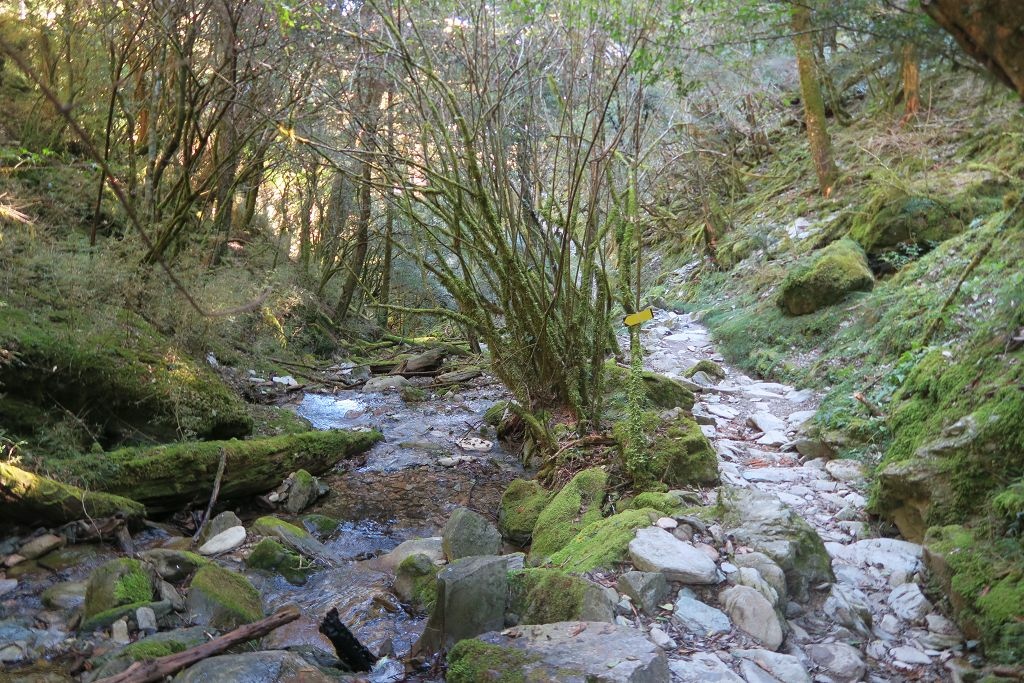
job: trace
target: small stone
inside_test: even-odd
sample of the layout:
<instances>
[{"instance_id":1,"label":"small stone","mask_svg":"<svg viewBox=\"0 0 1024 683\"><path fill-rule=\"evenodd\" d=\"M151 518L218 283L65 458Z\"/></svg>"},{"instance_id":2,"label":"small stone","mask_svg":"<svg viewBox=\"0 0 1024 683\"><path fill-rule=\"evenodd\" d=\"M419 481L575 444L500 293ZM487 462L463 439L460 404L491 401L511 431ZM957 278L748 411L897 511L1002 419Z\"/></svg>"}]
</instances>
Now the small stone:
<instances>
[{"instance_id":1,"label":"small stone","mask_svg":"<svg viewBox=\"0 0 1024 683\"><path fill-rule=\"evenodd\" d=\"M242 526L234 526L212 537L198 549L199 554L208 556L223 553L234 549L240 546L245 542L246 536L246 529Z\"/></svg>"},{"instance_id":2,"label":"small stone","mask_svg":"<svg viewBox=\"0 0 1024 683\"><path fill-rule=\"evenodd\" d=\"M728 574L734 573L738 571L738 567L730 562L721 562L720 569L724 572Z\"/></svg>"},{"instance_id":3,"label":"small stone","mask_svg":"<svg viewBox=\"0 0 1024 683\"><path fill-rule=\"evenodd\" d=\"M728 616L723 612L692 597L681 593L674 606L673 619L689 632L701 637L705 637L730 632L732 626Z\"/></svg>"},{"instance_id":4,"label":"small stone","mask_svg":"<svg viewBox=\"0 0 1024 683\"><path fill-rule=\"evenodd\" d=\"M665 575L659 572L651 572L631 571L625 573L618 578L616 585L618 591L629 597L634 605L639 609L648 614L654 614L662 601L668 596L669 590Z\"/></svg>"},{"instance_id":5,"label":"small stone","mask_svg":"<svg viewBox=\"0 0 1024 683\"><path fill-rule=\"evenodd\" d=\"M894 589L889 595L887 601L895 614L902 620L915 623L923 619L932 609L932 605L922 593L919 586L913 583L906 583Z\"/></svg>"},{"instance_id":6,"label":"small stone","mask_svg":"<svg viewBox=\"0 0 1024 683\"><path fill-rule=\"evenodd\" d=\"M789 439L783 431L776 431L775 430L764 433L764 435L756 440L758 444L766 446L781 446L788 443Z\"/></svg>"},{"instance_id":7,"label":"small stone","mask_svg":"<svg viewBox=\"0 0 1024 683\"><path fill-rule=\"evenodd\" d=\"M147 606L136 608L136 621L139 630L146 635L151 635L159 630L156 615L153 609Z\"/></svg>"},{"instance_id":8,"label":"small stone","mask_svg":"<svg viewBox=\"0 0 1024 683\"><path fill-rule=\"evenodd\" d=\"M811 660L827 671L834 680L844 683L851 683L862 680L866 670L866 665L859 650L847 644L837 643L811 645L807 647L806 651Z\"/></svg>"},{"instance_id":9,"label":"small stone","mask_svg":"<svg viewBox=\"0 0 1024 683\"><path fill-rule=\"evenodd\" d=\"M35 559L64 545L66 541L63 537L50 534L45 534L29 541L22 545L17 553L27 560Z\"/></svg>"},{"instance_id":10,"label":"small stone","mask_svg":"<svg viewBox=\"0 0 1024 683\"><path fill-rule=\"evenodd\" d=\"M15 566L27 560L26 558L19 554L15 553L6 557L3 563L5 567L10 568Z\"/></svg>"},{"instance_id":11,"label":"small stone","mask_svg":"<svg viewBox=\"0 0 1024 683\"><path fill-rule=\"evenodd\" d=\"M11 592L16 589L18 585L18 581L15 579L0 579L0 596L4 595Z\"/></svg>"},{"instance_id":12,"label":"small stone","mask_svg":"<svg viewBox=\"0 0 1024 683\"><path fill-rule=\"evenodd\" d=\"M669 667L672 673L681 683L744 683L743 679L736 674L715 655L704 652L696 652L687 659L673 660L669 662Z\"/></svg>"},{"instance_id":13,"label":"small stone","mask_svg":"<svg viewBox=\"0 0 1024 683\"><path fill-rule=\"evenodd\" d=\"M722 591L719 598L733 622L740 628L771 650L777 650L783 640L783 626L771 603L758 591L747 586L738 585Z\"/></svg>"},{"instance_id":14,"label":"small stone","mask_svg":"<svg viewBox=\"0 0 1024 683\"><path fill-rule=\"evenodd\" d=\"M846 483L862 483L865 477L863 465L855 460L845 459L829 460L825 465L825 469L828 474L838 481Z\"/></svg>"},{"instance_id":15,"label":"small stone","mask_svg":"<svg viewBox=\"0 0 1024 683\"><path fill-rule=\"evenodd\" d=\"M883 661L887 658L888 652L885 642L881 640L874 640L866 647L866 653L868 657L877 661Z\"/></svg>"},{"instance_id":16,"label":"small stone","mask_svg":"<svg viewBox=\"0 0 1024 683\"><path fill-rule=\"evenodd\" d=\"M890 654L892 658L911 666L931 664L931 658L923 652L911 646L903 646L890 649Z\"/></svg>"},{"instance_id":17,"label":"small stone","mask_svg":"<svg viewBox=\"0 0 1024 683\"><path fill-rule=\"evenodd\" d=\"M675 640L670 637L665 631L657 627L652 627L649 633L650 639L659 647L666 650L673 650L678 646Z\"/></svg>"},{"instance_id":18,"label":"small stone","mask_svg":"<svg viewBox=\"0 0 1024 683\"><path fill-rule=\"evenodd\" d=\"M956 624L949 619L939 614L928 614L925 619L929 631L938 634L960 637L960 632Z\"/></svg>"},{"instance_id":19,"label":"small stone","mask_svg":"<svg viewBox=\"0 0 1024 683\"><path fill-rule=\"evenodd\" d=\"M761 671L768 671L774 678L787 683L811 683L812 679L797 657L769 651L762 649L741 649L739 650L731 650L731 654L753 665Z\"/></svg>"},{"instance_id":20,"label":"small stone","mask_svg":"<svg viewBox=\"0 0 1024 683\"><path fill-rule=\"evenodd\" d=\"M768 412L761 411L755 413L747 418L747 425L755 428L759 431L766 433L774 431L779 431L784 432L786 428L786 422Z\"/></svg>"},{"instance_id":21,"label":"small stone","mask_svg":"<svg viewBox=\"0 0 1024 683\"><path fill-rule=\"evenodd\" d=\"M632 622L624 616L619 615L615 617L614 624L625 627L632 627Z\"/></svg>"},{"instance_id":22,"label":"small stone","mask_svg":"<svg viewBox=\"0 0 1024 683\"><path fill-rule=\"evenodd\" d=\"M111 625L111 639L114 643L124 645L131 642L128 630L127 620L123 619L119 619Z\"/></svg>"},{"instance_id":23,"label":"small stone","mask_svg":"<svg viewBox=\"0 0 1024 683\"><path fill-rule=\"evenodd\" d=\"M678 526L678 522L670 517L660 517L656 522L656 526L663 529L670 531L674 529Z\"/></svg>"},{"instance_id":24,"label":"small stone","mask_svg":"<svg viewBox=\"0 0 1024 683\"><path fill-rule=\"evenodd\" d=\"M823 607L824 614L837 623L861 635L869 635L871 631L872 616L867 597L859 589L839 584L833 584Z\"/></svg>"}]
</instances>

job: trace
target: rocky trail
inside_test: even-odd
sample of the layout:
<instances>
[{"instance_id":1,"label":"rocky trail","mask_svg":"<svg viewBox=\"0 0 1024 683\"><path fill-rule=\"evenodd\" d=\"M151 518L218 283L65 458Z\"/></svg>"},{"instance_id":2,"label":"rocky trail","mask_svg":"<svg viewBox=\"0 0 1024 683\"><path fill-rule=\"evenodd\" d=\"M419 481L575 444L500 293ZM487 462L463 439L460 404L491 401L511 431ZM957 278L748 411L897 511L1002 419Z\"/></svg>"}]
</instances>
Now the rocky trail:
<instances>
[{"instance_id":1,"label":"rocky trail","mask_svg":"<svg viewBox=\"0 0 1024 683\"><path fill-rule=\"evenodd\" d=\"M63 681L69 668L90 682L124 669L134 659L177 652L288 604L298 605L301 617L263 638L259 651L210 657L177 676L179 681L224 680L281 681L300 671L311 681L344 678L318 625L332 607L370 651L385 657L367 676L369 681L439 680L439 670L404 671L399 659L414 655L422 662L459 639L518 652L515 666L557 680L578 680L568 670L610 681L731 681L751 683L954 680L970 667L970 647L927 597L921 546L878 534L865 515L865 477L858 461L828 459L832 451L802 431L818 405L815 392L751 379L724 364L704 328L687 316L659 310L642 334L647 368L682 382L695 393L693 416L718 453L721 487L679 494L712 516L665 512L628 527L623 561L571 578L554 569L525 570L526 557L504 541L493 523L510 480L527 475L495 439L483 415L506 392L484 376L443 397L409 401L396 391L306 394L294 408L317 428L378 429L385 437L365 454L305 486L295 474L262 504L278 510L238 509L215 516L194 554L190 540L172 527L154 524L133 539L140 563L105 545L66 545L61 537L5 538L2 555L33 555L10 566L1 582L0 661L16 670L16 680ZM459 646L449 660L451 681L479 680L479 653ZM547 582L580 599L572 607L548 606ZM142 595L123 596L137 579Z\"/></svg>"}]
</instances>

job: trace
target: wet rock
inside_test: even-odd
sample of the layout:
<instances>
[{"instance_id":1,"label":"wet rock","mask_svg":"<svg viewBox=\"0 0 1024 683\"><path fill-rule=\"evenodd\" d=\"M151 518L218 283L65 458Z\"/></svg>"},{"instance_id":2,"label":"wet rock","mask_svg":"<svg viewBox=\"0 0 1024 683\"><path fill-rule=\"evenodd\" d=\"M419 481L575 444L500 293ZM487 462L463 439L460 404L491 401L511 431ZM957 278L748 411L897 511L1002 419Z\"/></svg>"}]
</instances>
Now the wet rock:
<instances>
[{"instance_id":1,"label":"wet rock","mask_svg":"<svg viewBox=\"0 0 1024 683\"><path fill-rule=\"evenodd\" d=\"M669 594L669 587L665 575L659 572L630 571L623 574L617 579L616 587L619 592L630 597L633 604L648 615L653 615Z\"/></svg>"},{"instance_id":2,"label":"wet rock","mask_svg":"<svg viewBox=\"0 0 1024 683\"><path fill-rule=\"evenodd\" d=\"M329 516L314 513L302 516L303 526L312 533L320 537L327 537L333 534L337 530L340 525L340 521Z\"/></svg>"},{"instance_id":3,"label":"wet rock","mask_svg":"<svg viewBox=\"0 0 1024 683\"><path fill-rule=\"evenodd\" d=\"M704 637L727 633L731 630L732 626L728 616L723 612L696 599L687 595L680 594L674 606L673 619L689 632L700 637Z\"/></svg>"},{"instance_id":4,"label":"wet rock","mask_svg":"<svg viewBox=\"0 0 1024 683\"><path fill-rule=\"evenodd\" d=\"M932 605L924 595L916 583L907 583L896 587L889 595L886 601L900 619L913 623L921 621L932 609Z\"/></svg>"},{"instance_id":5,"label":"wet rock","mask_svg":"<svg viewBox=\"0 0 1024 683\"><path fill-rule=\"evenodd\" d=\"M441 537L428 537L430 538L414 539L403 542L392 551L380 557L377 561L383 569L394 571L406 558L416 554L423 554L427 556L434 562L442 561L444 557Z\"/></svg>"},{"instance_id":6,"label":"wet rock","mask_svg":"<svg viewBox=\"0 0 1024 683\"><path fill-rule=\"evenodd\" d=\"M227 631L257 620L263 616L263 610L259 594L249 581L243 576L214 564L204 566L197 571L190 584L186 601L188 611L194 622Z\"/></svg>"},{"instance_id":7,"label":"wet rock","mask_svg":"<svg viewBox=\"0 0 1024 683\"><path fill-rule=\"evenodd\" d=\"M139 557L149 565L153 567L159 576L164 580L174 583L182 581L196 571L199 567L209 563L206 559L192 552L157 548L140 552Z\"/></svg>"},{"instance_id":8,"label":"wet rock","mask_svg":"<svg viewBox=\"0 0 1024 683\"><path fill-rule=\"evenodd\" d=\"M670 679L667 660L662 650L636 630L600 622L561 622L547 625L523 626L485 634L475 641L460 643L449 655L449 682L466 683L488 680L495 661L505 661L504 670L521 672L525 680L556 681L563 683L586 683L595 679L608 683L663 683ZM456 678L451 675L453 669L458 673Z\"/></svg>"},{"instance_id":9,"label":"wet rock","mask_svg":"<svg viewBox=\"0 0 1024 683\"><path fill-rule=\"evenodd\" d=\"M262 570L278 574L294 585L301 585L305 584L313 568L296 553L283 546L274 539L264 537L253 549L246 561L246 566L251 569Z\"/></svg>"},{"instance_id":10,"label":"wet rock","mask_svg":"<svg viewBox=\"0 0 1024 683\"><path fill-rule=\"evenodd\" d=\"M123 671L136 661L164 656L183 651L208 641L208 629L200 625L188 628L174 630L147 636L125 647L107 652L91 660L93 674L92 681L115 675Z\"/></svg>"},{"instance_id":11,"label":"wet rock","mask_svg":"<svg viewBox=\"0 0 1024 683\"><path fill-rule=\"evenodd\" d=\"M708 653L698 652L687 658L670 661L669 666L671 673L681 683L745 683L743 679L736 674L715 655Z\"/></svg>"},{"instance_id":12,"label":"wet rock","mask_svg":"<svg viewBox=\"0 0 1024 683\"><path fill-rule=\"evenodd\" d=\"M866 666L863 656L859 650L847 644L837 643L811 645L806 648L807 654L814 663L821 667L838 683L852 683L862 680L866 670Z\"/></svg>"},{"instance_id":13,"label":"wet rock","mask_svg":"<svg viewBox=\"0 0 1024 683\"><path fill-rule=\"evenodd\" d=\"M753 588L737 585L722 591L719 598L731 620L741 629L771 650L777 650L783 641L783 626L771 603L763 595Z\"/></svg>"},{"instance_id":14,"label":"wet rock","mask_svg":"<svg viewBox=\"0 0 1024 683\"><path fill-rule=\"evenodd\" d=\"M412 382L400 375L385 375L387 376L374 377L366 381L361 391L368 393L375 392L381 392L391 390L397 390L413 386Z\"/></svg>"},{"instance_id":15,"label":"wet rock","mask_svg":"<svg viewBox=\"0 0 1024 683\"><path fill-rule=\"evenodd\" d=\"M648 527L637 530L635 538L629 543L629 554L635 566L640 570L663 573L668 580L694 584L709 584L718 583L719 577L716 565L708 556L689 543L681 541L668 532L657 527Z\"/></svg>"},{"instance_id":16,"label":"wet rock","mask_svg":"<svg viewBox=\"0 0 1024 683\"><path fill-rule=\"evenodd\" d=\"M44 534L28 541L20 547L18 554L27 560L32 560L40 557L56 549L63 547L66 541L63 537L51 534Z\"/></svg>"},{"instance_id":17,"label":"wet rock","mask_svg":"<svg viewBox=\"0 0 1024 683\"><path fill-rule=\"evenodd\" d=\"M787 591L790 596L801 600L807 598L809 586L833 580L830 558L820 537L806 521L774 495L754 489L722 487L720 499L725 510L724 521L737 541L769 556L783 569L786 575Z\"/></svg>"},{"instance_id":18,"label":"wet rock","mask_svg":"<svg viewBox=\"0 0 1024 683\"><path fill-rule=\"evenodd\" d=\"M866 637L871 635L872 614L868 600L864 593L853 587L840 584L833 584L823 607L823 611L826 617L858 634Z\"/></svg>"},{"instance_id":19,"label":"wet rock","mask_svg":"<svg viewBox=\"0 0 1024 683\"><path fill-rule=\"evenodd\" d=\"M44 605L51 608L69 611L77 609L84 604L86 592L86 582L82 581L56 583L43 591L41 598Z\"/></svg>"},{"instance_id":20,"label":"wet rock","mask_svg":"<svg viewBox=\"0 0 1024 683\"><path fill-rule=\"evenodd\" d=\"M174 683L207 683L211 681L245 681L245 683L282 683L300 681L304 683L329 683L337 680L296 654L286 651L263 651L243 654L223 655L207 658L180 673L173 679Z\"/></svg>"},{"instance_id":21,"label":"wet rock","mask_svg":"<svg viewBox=\"0 0 1024 683\"><path fill-rule=\"evenodd\" d=\"M202 546L209 539L233 527L241 526L242 522L234 512L230 511L224 511L213 517L206 525L197 539L197 545Z\"/></svg>"},{"instance_id":22,"label":"wet rock","mask_svg":"<svg viewBox=\"0 0 1024 683\"><path fill-rule=\"evenodd\" d=\"M451 646L460 640L471 638L488 631L499 630L503 627L508 589L508 568L506 559L498 556L476 556L457 560L437 574L437 602L415 650L424 653L432 653Z\"/></svg>"},{"instance_id":23,"label":"wet rock","mask_svg":"<svg viewBox=\"0 0 1024 683\"><path fill-rule=\"evenodd\" d=\"M284 504L285 509L292 514L298 514L314 503L318 498L326 494L328 489L322 482L304 469L300 469L290 474L286 481L287 487L287 497Z\"/></svg>"},{"instance_id":24,"label":"wet rock","mask_svg":"<svg viewBox=\"0 0 1024 683\"><path fill-rule=\"evenodd\" d=\"M303 529L272 516L265 516L256 520L250 527L252 533L269 538L274 538L293 550L305 556L315 560L327 566L336 565L336 559L333 553L322 543L313 537Z\"/></svg>"},{"instance_id":25,"label":"wet rock","mask_svg":"<svg viewBox=\"0 0 1024 683\"><path fill-rule=\"evenodd\" d=\"M739 649L730 651L732 655L748 662L771 674L775 678L786 683L811 683L812 678L796 656L782 654L761 649Z\"/></svg>"},{"instance_id":26,"label":"wet rock","mask_svg":"<svg viewBox=\"0 0 1024 683\"><path fill-rule=\"evenodd\" d=\"M424 554L414 554L405 558L397 567L393 588L396 595L404 602L411 605L417 610L429 611L433 608L436 601L437 589L437 574L439 569L434 563L430 557Z\"/></svg>"},{"instance_id":27,"label":"wet rock","mask_svg":"<svg viewBox=\"0 0 1024 683\"><path fill-rule=\"evenodd\" d=\"M481 515L467 508L461 507L453 511L442 531L442 547L447 560L452 561L465 557L488 555L496 555L501 549L501 536L496 527Z\"/></svg>"},{"instance_id":28,"label":"wet rock","mask_svg":"<svg viewBox=\"0 0 1024 683\"><path fill-rule=\"evenodd\" d=\"M202 555L215 555L232 550L240 546L245 542L246 536L246 529L242 526L236 526L227 529L211 537L202 545L198 548L198 552Z\"/></svg>"}]
</instances>

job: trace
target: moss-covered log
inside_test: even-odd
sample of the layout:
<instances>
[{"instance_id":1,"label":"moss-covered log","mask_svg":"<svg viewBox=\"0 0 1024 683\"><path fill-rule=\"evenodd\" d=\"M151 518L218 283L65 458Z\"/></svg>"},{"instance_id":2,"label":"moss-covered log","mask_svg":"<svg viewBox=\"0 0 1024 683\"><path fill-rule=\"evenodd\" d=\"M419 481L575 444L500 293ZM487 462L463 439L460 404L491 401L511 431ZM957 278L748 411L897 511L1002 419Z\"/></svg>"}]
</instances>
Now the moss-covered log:
<instances>
[{"instance_id":1,"label":"moss-covered log","mask_svg":"<svg viewBox=\"0 0 1024 683\"><path fill-rule=\"evenodd\" d=\"M128 448L103 454L84 456L70 464L73 471L99 489L132 497L146 504L150 511L178 510L190 504L205 502L211 494L221 453L227 458L218 499L223 500L263 493L276 486L291 472L302 468L315 475L322 474L340 461L365 451L381 438L378 432L330 431L311 431L303 433L243 441L188 442L150 448Z\"/></svg>"},{"instance_id":2,"label":"moss-covered log","mask_svg":"<svg viewBox=\"0 0 1024 683\"><path fill-rule=\"evenodd\" d=\"M19 521L56 525L86 518L99 518L122 514L131 521L141 520L145 515L145 507L136 501L116 495L85 490L0 462L0 501L3 507L3 521Z\"/></svg>"}]
</instances>

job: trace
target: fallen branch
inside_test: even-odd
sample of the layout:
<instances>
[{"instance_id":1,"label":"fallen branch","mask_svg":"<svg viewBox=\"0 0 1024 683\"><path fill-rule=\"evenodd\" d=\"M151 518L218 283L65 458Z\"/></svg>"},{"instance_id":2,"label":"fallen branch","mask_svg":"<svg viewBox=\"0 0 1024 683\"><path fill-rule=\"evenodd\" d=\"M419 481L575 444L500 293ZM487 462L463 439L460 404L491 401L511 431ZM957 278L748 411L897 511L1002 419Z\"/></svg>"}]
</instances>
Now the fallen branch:
<instances>
[{"instance_id":1,"label":"fallen branch","mask_svg":"<svg viewBox=\"0 0 1024 683\"><path fill-rule=\"evenodd\" d=\"M101 679L96 683L149 683L159 681L206 658L217 655L232 647L263 636L278 628L299 618L300 612L295 605L287 605L274 614L259 621L241 627L201 645L182 652L154 659L136 662L119 674Z\"/></svg>"},{"instance_id":2,"label":"fallen branch","mask_svg":"<svg viewBox=\"0 0 1024 683\"><path fill-rule=\"evenodd\" d=\"M866 397L862 392L855 392L852 397L866 407L871 415L875 417L883 417L884 415L880 408Z\"/></svg>"},{"instance_id":3,"label":"fallen branch","mask_svg":"<svg viewBox=\"0 0 1024 683\"><path fill-rule=\"evenodd\" d=\"M214 485L207 507L195 533L192 540L193 545L197 542L201 535L204 528L209 520L218 495L220 490L226 464L227 455L225 450L221 449L217 472L215 476Z\"/></svg>"}]
</instances>

